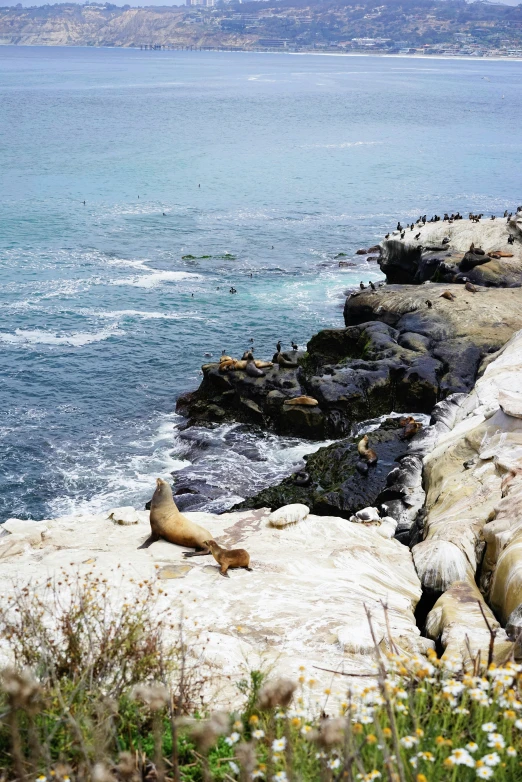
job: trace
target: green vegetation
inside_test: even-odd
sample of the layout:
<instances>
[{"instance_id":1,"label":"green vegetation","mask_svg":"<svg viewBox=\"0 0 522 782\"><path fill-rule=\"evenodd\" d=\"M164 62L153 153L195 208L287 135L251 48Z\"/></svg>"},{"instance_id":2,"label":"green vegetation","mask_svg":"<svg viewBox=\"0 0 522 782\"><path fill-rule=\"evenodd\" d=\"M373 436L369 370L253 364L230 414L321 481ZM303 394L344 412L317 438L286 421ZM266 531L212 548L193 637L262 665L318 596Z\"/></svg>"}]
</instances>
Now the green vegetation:
<instances>
[{"instance_id":1,"label":"green vegetation","mask_svg":"<svg viewBox=\"0 0 522 782\"><path fill-rule=\"evenodd\" d=\"M390 782L466 782L480 778L509 782L521 778L522 722L522 667L507 659L501 667L483 666L478 656L466 673L454 659L439 660L433 650L425 657L403 655L390 637L385 645L376 646L374 676L331 677L345 694L343 700L330 689L317 693L317 685L303 668L296 683L283 679L271 680L258 670L235 684L242 703L237 712L219 711L219 697L210 688L210 676L183 642L183 624L158 610L155 591L150 583L142 583L122 602L101 579L92 574L82 581L64 577L62 582L16 590L0 610L1 635L16 657L16 666L2 670L0 684L0 778L89 782L189 780L196 782L262 779L280 781L324 782L386 779Z\"/></svg>"}]
</instances>

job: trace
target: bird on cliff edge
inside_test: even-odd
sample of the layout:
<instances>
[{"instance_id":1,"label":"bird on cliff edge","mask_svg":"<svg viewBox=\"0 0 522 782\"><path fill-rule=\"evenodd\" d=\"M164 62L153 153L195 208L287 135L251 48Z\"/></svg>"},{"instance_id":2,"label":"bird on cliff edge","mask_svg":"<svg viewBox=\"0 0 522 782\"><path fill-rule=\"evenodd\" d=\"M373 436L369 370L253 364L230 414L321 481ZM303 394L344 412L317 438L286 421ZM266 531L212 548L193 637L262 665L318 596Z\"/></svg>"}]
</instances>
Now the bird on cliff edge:
<instances>
[{"instance_id":1,"label":"bird on cliff edge","mask_svg":"<svg viewBox=\"0 0 522 782\"><path fill-rule=\"evenodd\" d=\"M360 289L361 290L365 290L366 287L362 281L361 281L359 285Z\"/></svg>"},{"instance_id":2,"label":"bird on cliff edge","mask_svg":"<svg viewBox=\"0 0 522 782\"><path fill-rule=\"evenodd\" d=\"M376 289L376 288L375 284L371 281L370 280L369 284L372 290L375 291Z\"/></svg>"}]
</instances>

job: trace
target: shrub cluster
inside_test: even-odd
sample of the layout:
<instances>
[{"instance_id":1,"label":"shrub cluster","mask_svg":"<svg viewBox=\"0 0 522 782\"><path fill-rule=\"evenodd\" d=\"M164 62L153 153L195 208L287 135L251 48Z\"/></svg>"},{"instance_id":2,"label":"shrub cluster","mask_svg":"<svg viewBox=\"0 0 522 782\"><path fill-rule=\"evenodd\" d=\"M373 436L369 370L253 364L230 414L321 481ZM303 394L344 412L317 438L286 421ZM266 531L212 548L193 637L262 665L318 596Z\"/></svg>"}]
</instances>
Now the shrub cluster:
<instances>
[{"instance_id":1,"label":"shrub cluster","mask_svg":"<svg viewBox=\"0 0 522 782\"><path fill-rule=\"evenodd\" d=\"M297 681L267 679L259 670L237 684L244 704L234 713L219 709L219 694L206 701L210 675L184 643L182 622L156 610L152 584L136 584L133 595L115 605L108 583L92 574L85 578L16 589L0 610L0 635L17 664L2 670L0 680L0 779L39 782L146 782L224 780L282 782L369 782L380 779L390 782L448 782L487 779L509 782L522 779L522 667L510 659L501 666L481 665L479 658L467 673L452 660L439 659L435 653L413 657L376 650L375 676L336 676L347 696L337 704L328 688L320 694L320 711L310 707L317 684L303 668Z\"/></svg>"}]
</instances>

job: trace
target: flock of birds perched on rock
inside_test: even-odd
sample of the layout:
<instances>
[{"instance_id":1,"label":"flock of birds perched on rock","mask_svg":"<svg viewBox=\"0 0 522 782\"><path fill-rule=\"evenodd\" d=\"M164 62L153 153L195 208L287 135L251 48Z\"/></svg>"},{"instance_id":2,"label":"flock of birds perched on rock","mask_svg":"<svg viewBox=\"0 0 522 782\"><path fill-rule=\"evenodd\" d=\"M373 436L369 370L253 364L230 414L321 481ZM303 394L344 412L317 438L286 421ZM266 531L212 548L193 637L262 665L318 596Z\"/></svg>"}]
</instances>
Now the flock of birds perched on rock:
<instances>
[{"instance_id":1,"label":"flock of birds perched on rock","mask_svg":"<svg viewBox=\"0 0 522 782\"><path fill-rule=\"evenodd\" d=\"M454 221L462 220L465 218L458 212L450 215L446 212L442 218L437 213L428 220L426 215L419 216L415 223L407 224L403 227L399 219L394 233L401 233L401 239L403 239L408 228L412 232L416 226L423 226L427 223L446 222L451 225ZM472 222L479 222L484 217L483 213L476 214L469 212L468 219ZM506 209L503 214L503 218L511 219L513 212L510 212ZM522 206L518 206L516 212L522 212ZM490 220L495 220L497 215L491 215ZM388 233L384 236L387 240L392 234ZM420 238L420 233L416 233L415 239Z\"/></svg>"}]
</instances>

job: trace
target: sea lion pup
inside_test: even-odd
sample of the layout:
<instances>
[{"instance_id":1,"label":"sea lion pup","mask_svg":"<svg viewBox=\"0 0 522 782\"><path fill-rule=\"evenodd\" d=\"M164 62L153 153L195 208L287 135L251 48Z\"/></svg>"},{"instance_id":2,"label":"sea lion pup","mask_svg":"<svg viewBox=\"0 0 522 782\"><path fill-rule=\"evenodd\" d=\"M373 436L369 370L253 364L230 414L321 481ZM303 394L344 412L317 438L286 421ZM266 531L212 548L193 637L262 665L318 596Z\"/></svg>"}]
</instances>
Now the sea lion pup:
<instances>
[{"instance_id":1,"label":"sea lion pup","mask_svg":"<svg viewBox=\"0 0 522 782\"><path fill-rule=\"evenodd\" d=\"M169 484L160 478L156 478L156 489L151 500L150 515L151 535L138 549L146 548L161 538L178 545L196 548L200 554L209 554L210 551L204 542L210 538L210 534L207 530L191 521L180 513L173 499L172 490Z\"/></svg>"},{"instance_id":2,"label":"sea lion pup","mask_svg":"<svg viewBox=\"0 0 522 782\"><path fill-rule=\"evenodd\" d=\"M229 577L228 568L244 568L250 571L253 569L249 567L250 561L250 556L246 550L242 549L237 549L229 550L222 547L213 539L209 539L203 542L220 566L220 574L225 577Z\"/></svg>"},{"instance_id":3,"label":"sea lion pup","mask_svg":"<svg viewBox=\"0 0 522 782\"><path fill-rule=\"evenodd\" d=\"M285 399L283 405L299 406L318 406L318 402L315 398L308 396L303 395L289 399Z\"/></svg>"},{"instance_id":4,"label":"sea lion pup","mask_svg":"<svg viewBox=\"0 0 522 782\"><path fill-rule=\"evenodd\" d=\"M464 288L469 292L473 293L477 293L478 289L468 280L466 280Z\"/></svg>"},{"instance_id":5,"label":"sea lion pup","mask_svg":"<svg viewBox=\"0 0 522 782\"><path fill-rule=\"evenodd\" d=\"M358 444L357 449L359 454L363 460L369 465L373 465L377 463L378 459L376 452L367 445L369 440L368 435L364 435Z\"/></svg>"},{"instance_id":6,"label":"sea lion pup","mask_svg":"<svg viewBox=\"0 0 522 782\"><path fill-rule=\"evenodd\" d=\"M252 352L248 352L245 354L246 360L246 365L245 369L247 374L251 377L265 377L265 372L261 369L256 366Z\"/></svg>"},{"instance_id":7,"label":"sea lion pup","mask_svg":"<svg viewBox=\"0 0 522 782\"><path fill-rule=\"evenodd\" d=\"M440 293L440 298L442 298L446 299L450 301L454 301L455 299L455 297L453 293L449 291L444 291L441 295Z\"/></svg>"},{"instance_id":8,"label":"sea lion pup","mask_svg":"<svg viewBox=\"0 0 522 782\"><path fill-rule=\"evenodd\" d=\"M412 416L408 416L400 419L400 424L404 427L402 432L400 436L402 440L411 439L422 427L422 423L416 421Z\"/></svg>"}]
</instances>

